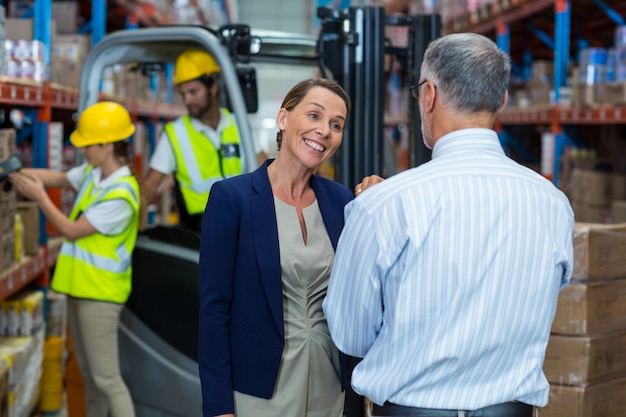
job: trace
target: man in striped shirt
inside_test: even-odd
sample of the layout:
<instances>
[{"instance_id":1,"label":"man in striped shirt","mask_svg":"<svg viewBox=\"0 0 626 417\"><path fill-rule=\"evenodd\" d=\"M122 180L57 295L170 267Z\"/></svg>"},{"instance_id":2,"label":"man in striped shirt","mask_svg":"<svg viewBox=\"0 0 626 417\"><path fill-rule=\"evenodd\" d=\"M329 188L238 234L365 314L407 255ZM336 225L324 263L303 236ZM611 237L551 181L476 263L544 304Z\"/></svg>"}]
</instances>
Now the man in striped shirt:
<instances>
[{"instance_id":1,"label":"man in striped shirt","mask_svg":"<svg viewBox=\"0 0 626 417\"><path fill-rule=\"evenodd\" d=\"M397 175L363 192L346 207L346 224L339 242L324 308L333 340L342 352L364 359L353 370L352 385L356 392L373 400L373 416L532 416L533 408L547 405L549 389L542 367L559 291L569 282L573 264L572 237L575 217L567 199L550 181L505 156L493 126L496 115L506 103L511 64L509 56L483 35L453 33L432 42L424 56L420 82L410 89L419 104L424 142L432 151L432 161Z\"/></svg>"}]
</instances>

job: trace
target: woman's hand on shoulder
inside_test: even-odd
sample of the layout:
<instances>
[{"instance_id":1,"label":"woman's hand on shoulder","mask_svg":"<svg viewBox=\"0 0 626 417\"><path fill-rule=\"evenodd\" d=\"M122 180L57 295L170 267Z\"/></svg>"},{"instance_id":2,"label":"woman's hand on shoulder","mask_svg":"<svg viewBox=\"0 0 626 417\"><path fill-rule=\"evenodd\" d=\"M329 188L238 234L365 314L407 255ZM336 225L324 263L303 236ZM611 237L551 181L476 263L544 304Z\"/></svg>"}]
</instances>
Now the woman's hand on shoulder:
<instances>
[{"instance_id":1,"label":"woman's hand on shoulder","mask_svg":"<svg viewBox=\"0 0 626 417\"><path fill-rule=\"evenodd\" d=\"M363 178L361 182L355 186L355 195L357 196L367 189L383 181L385 179L377 175L371 175Z\"/></svg>"}]
</instances>

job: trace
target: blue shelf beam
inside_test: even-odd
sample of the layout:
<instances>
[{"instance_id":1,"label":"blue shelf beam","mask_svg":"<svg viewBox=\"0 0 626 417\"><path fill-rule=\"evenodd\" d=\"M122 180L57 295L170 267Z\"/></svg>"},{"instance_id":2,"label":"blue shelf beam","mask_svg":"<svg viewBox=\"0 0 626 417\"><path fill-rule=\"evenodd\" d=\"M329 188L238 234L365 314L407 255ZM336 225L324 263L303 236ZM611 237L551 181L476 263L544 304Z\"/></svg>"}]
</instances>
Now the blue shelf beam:
<instances>
[{"instance_id":1,"label":"blue shelf beam","mask_svg":"<svg viewBox=\"0 0 626 417\"><path fill-rule=\"evenodd\" d=\"M555 18L556 22L555 29L556 33L555 38L554 83L554 102L559 103L559 91L560 87L564 86L566 82L568 62L569 61L570 37L570 26L571 12L569 0L557 0L555 4Z\"/></svg>"},{"instance_id":2,"label":"blue shelf beam","mask_svg":"<svg viewBox=\"0 0 626 417\"><path fill-rule=\"evenodd\" d=\"M620 26L625 24L625 19L617 12L612 8L603 0L594 0L594 1L598 7L602 9L609 18L618 25L620 25Z\"/></svg>"},{"instance_id":3,"label":"blue shelf beam","mask_svg":"<svg viewBox=\"0 0 626 417\"><path fill-rule=\"evenodd\" d=\"M496 42L499 48L508 54L510 51L510 30L509 25L505 24L498 24L497 29Z\"/></svg>"},{"instance_id":4,"label":"blue shelf beam","mask_svg":"<svg viewBox=\"0 0 626 417\"><path fill-rule=\"evenodd\" d=\"M92 42L92 46L96 44L105 36L106 32L106 23L107 9L106 0L92 0L92 11L91 30L92 36L91 40Z\"/></svg>"},{"instance_id":5,"label":"blue shelf beam","mask_svg":"<svg viewBox=\"0 0 626 417\"><path fill-rule=\"evenodd\" d=\"M528 20L525 22L528 29L540 40L549 48L553 51L555 48L555 41L545 32L539 28L529 21Z\"/></svg>"},{"instance_id":6,"label":"blue shelf beam","mask_svg":"<svg viewBox=\"0 0 626 417\"><path fill-rule=\"evenodd\" d=\"M43 107L38 109L37 116L33 125L33 138L32 142L33 150L33 161L32 163L34 168L48 168L48 132L51 115L51 107L48 101ZM34 15L33 19L34 31L34 39L41 41L43 45L43 57L45 65L50 65L51 54L52 22L51 0L36 0L34 7ZM47 243L46 221L44 214L40 213L40 231L39 243L43 245Z\"/></svg>"}]
</instances>

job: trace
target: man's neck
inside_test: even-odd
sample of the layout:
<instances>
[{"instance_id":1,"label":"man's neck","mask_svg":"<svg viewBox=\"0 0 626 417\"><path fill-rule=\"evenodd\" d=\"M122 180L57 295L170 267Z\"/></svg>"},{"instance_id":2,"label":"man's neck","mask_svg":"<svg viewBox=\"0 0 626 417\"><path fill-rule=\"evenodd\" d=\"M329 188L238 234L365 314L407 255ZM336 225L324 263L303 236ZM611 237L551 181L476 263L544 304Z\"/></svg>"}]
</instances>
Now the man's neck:
<instances>
[{"instance_id":1,"label":"man's neck","mask_svg":"<svg viewBox=\"0 0 626 417\"><path fill-rule=\"evenodd\" d=\"M199 120L202 123L210 127L215 130L217 129L220 119L221 115L218 107L217 109L209 111L202 116Z\"/></svg>"}]
</instances>

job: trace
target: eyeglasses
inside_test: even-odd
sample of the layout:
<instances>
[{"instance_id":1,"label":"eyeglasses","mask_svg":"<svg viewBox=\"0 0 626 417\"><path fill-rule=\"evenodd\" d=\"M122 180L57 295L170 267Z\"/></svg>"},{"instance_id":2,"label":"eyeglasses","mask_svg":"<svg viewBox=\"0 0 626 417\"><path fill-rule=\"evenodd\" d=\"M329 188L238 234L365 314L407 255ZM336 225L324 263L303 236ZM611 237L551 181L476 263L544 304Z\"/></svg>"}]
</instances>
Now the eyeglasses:
<instances>
[{"instance_id":1,"label":"eyeglasses","mask_svg":"<svg viewBox=\"0 0 626 417\"><path fill-rule=\"evenodd\" d=\"M409 88L409 92L410 91L413 98L415 99L419 99L419 93L420 87L428 81L429 80L425 79L424 80L413 86Z\"/></svg>"}]
</instances>

